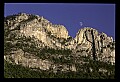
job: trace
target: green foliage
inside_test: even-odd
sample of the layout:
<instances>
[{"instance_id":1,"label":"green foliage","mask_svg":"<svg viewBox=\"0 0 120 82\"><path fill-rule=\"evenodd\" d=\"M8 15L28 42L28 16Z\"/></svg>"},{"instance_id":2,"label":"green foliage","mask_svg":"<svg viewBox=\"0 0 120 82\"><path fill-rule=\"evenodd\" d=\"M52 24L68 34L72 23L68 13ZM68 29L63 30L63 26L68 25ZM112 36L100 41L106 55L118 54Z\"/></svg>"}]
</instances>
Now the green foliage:
<instances>
[{"instance_id":1,"label":"green foliage","mask_svg":"<svg viewBox=\"0 0 120 82\"><path fill-rule=\"evenodd\" d=\"M67 38L66 42L67 40L67 42L73 39L72 37L68 37L70 38Z\"/></svg>"},{"instance_id":2,"label":"green foliage","mask_svg":"<svg viewBox=\"0 0 120 82\"><path fill-rule=\"evenodd\" d=\"M4 62L4 77L7 78L73 78L88 79L114 79L115 73L114 74L115 70L115 69L114 65L112 65L100 62L95 62L91 60L90 61L89 59L90 63L81 65L80 64L76 64L77 68L77 72L67 71L69 72L64 72L58 71L56 74L49 70L44 71L44 70L35 71L30 68L21 66L22 65L13 65L5 61ZM100 72L98 72L98 68L110 69L107 71L109 72L104 73ZM92 71L91 73L89 69L90 67L95 70ZM80 70L80 69L84 69L85 70ZM110 76L109 74L110 72Z\"/></svg>"},{"instance_id":3,"label":"green foliage","mask_svg":"<svg viewBox=\"0 0 120 82\"><path fill-rule=\"evenodd\" d=\"M64 50L66 49L60 50L56 50L52 48L47 48L49 49L44 48L40 51L43 53L45 53L56 54L60 55L58 54L67 55L71 54L71 50L68 49Z\"/></svg>"},{"instance_id":4,"label":"green foliage","mask_svg":"<svg viewBox=\"0 0 120 82\"><path fill-rule=\"evenodd\" d=\"M8 42L6 43L5 41L4 46L4 54L6 55L11 51L13 46L12 43Z\"/></svg>"},{"instance_id":5,"label":"green foliage","mask_svg":"<svg viewBox=\"0 0 120 82\"><path fill-rule=\"evenodd\" d=\"M4 64L4 77L7 78L44 78L46 74L44 73L46 72L41 72L41 73L36 71L30 70L32 69L25 67L27 68L20 66L22 65L13 65L5 61Z\"/></svg>"},{"instance_id":6,"label":"green foliage","mask_svg":"<svg viewBox=\"0 0 120 82\"><path fill-rule=\"evenodd\" d=\"M37 53L37 56L43 59L47 59L54 62L55 63L67 63L72 62L70 60L66 60L65 57L69 57L67 56L71 55L72 51L68 49L66 50L62 49L64 50L57 50L56 48L56 50L52 48L43 48L42 50ZM58 58L54 58L59 55L62 55L62 57ZM52 57L52 55L53 55L53 56Z\"/></svg>"},{"instance_id":7,"label":"green foliage","mask_svg":"<svg viewBox=\"0 0 120 82\"><path fill-rule=\"evenodd\" d=\"M72 51L68 49L64 50L63 48L62 50L56 49L56 50L52 48L48 48L46 47L41 50L39 49L34 41L31 37L27 37L27 38L24 36L19 38L15 38L15 36L13 33L11 37L9 40L5 37L4 40L4 54L9 54L10 51L12 51L12 48L19 48L26 52L33 54L41 58L42 59L47 59L54 62L54 63L65 64L71 65L72 64L76 64L75 65L77 69L77 72L67 71L69 72L64 72L58 71L56 74L51 71L52 70L45 71L41 70L37 71L31 70L31 68L20 66L22 65L13 65L5 61L4 62L4 77L7 78L73 78L90 79L106 79L111 78L109 79L114 79L115 73L115 66L113 65L102 62L94 61L92 60L88 57L80 57L79 61L80 60L84 60L84 62L90 62L82 65L77 62L75 63L75 59L76 60L72 55ZM99 72L99 68L102 68L107 70L107 72L103 73L104 72ZM17 44L13 45L11 41L18 40ZM6 37L8 33L9 35L9 31L8 32L7 30L5 35ZM60 55L63 55L59 58L54 58ZM89 70L90 66L93 70L92 72ZM70 59L66 59L66 58L70 57ZM29 44L30 43L32 44ZM81 70L82 69L84 70Z\"/></svg>"}]
</instances>

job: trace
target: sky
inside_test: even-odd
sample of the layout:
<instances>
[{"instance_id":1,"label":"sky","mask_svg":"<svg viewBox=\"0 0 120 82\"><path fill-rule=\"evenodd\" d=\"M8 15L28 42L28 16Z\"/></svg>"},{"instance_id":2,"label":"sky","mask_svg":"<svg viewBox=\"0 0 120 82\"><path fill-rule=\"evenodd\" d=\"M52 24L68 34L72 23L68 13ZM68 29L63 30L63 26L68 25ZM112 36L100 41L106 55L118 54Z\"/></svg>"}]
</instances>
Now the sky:
<instances>
[{"instance_id":1,"label":"sky","mask_svg":"<svg viewBox=\"0 0 120 82\"><path fill-rule=\"evenodd\" d=\"M113 37L114 40L115 38L115 4L106 4L84 3L5 3L4 8L4 15L5 17L9 15L15 14L19 14L17 13L21 12L29 14L33 14L37 15L42 16L51 22L51 23L56 24L61 24L65 26L68 31L70 36L75 37L78 30L84 27L91 27L98 30L99 32L103 32L107 34L109 36Z\"/></svg>"}]
</instances>

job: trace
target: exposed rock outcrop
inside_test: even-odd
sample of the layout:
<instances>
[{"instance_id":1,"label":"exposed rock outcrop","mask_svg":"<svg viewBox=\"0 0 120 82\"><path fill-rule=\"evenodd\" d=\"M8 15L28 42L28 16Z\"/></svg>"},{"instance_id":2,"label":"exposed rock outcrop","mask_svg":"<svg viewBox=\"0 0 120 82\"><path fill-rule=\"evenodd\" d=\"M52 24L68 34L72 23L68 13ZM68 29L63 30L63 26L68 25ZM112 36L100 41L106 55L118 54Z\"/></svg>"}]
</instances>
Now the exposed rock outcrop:
<instances>
[{"instance_id":1,"label":"exposed rock outcrop","mask_svg":"<svg viewBox=\"0 0 120 82\"><path fill-rule=\"evenodd\" d=\"M38 39L42 41L46 45L53 48L55 44L53 43L59 44L60 44L60 45L56 45L56 46L61 47L61 44L57 39L57 38L61 38L66 39L68 38L68 32L66 28L62 25L54 25L44 18L37 15L33 15L24 13L19 13L19 14L11 16L5 18L5 23L4 21L5 27L6 28L12 31L12 30L16 31L14 30L19 30L20 33L17 35L21 35L19 36L25 35L26 37L30 37L28 36L32 37L33 36ZM57 40L53 40L53 38L55 39ZM7 28L8 27L10 28Z\"/></svg>"},{"instance_id":2,"label":"exposed rock outcrop","mask_svg":"<svg viewBox=\"0 0 120 82\"><path fill-rule=\"evenodd\" d=\"M85 27L87 28L80 29L77 34L75 38L76 41L78 45L77 46L77 50L84 50L88 52L89 54L86 55L92 55L93 59L96 60L94 59L107 62L112 62L112 64L116 62L114 61L115 53L113 54L114 51L113 51L115 48L115 42L114 44L113 39L112 37L108 37L105 33L101 32L103 33L100 33L95 29L89 27ZM111 55L112 53L112 57ZM103 60L104 59L106 60Z\"/></svg>"},{"instance_id":3,"label":"exposed rock outcrop","mask_svg":"<svg viewBox=\"0 0 120 82\"><path fill-rule=\"evenodd\" d=\"M56 72L61 65L61 64L55 64L54 62L46 60L43 60L36 56L36 54L40 50L43 48L52 48L54 49L65 50L69 49L73 52L67 56L67 58L62 56L64 56L63 52L61 55L63 55L59 58L62 58L62 57L67 59L69 56L73 56L72 57L71 59L78 58L79 61L82 62L79 59L81 56L88 57L88 56L95 61L98 61L107 62L113 65L115 64L115 41L113 41L113 38L108 36L104 33L101 33L97 30L90 27L85 27L79 30L75 38L72 38L72 37L68 35L68 32L66 28L62 25L54 25L51 23L46 19L37 15L28 14L24 13L19 13L19 14L6 17L4 20L4 27L5 37L4 35L5 43L4 45L8 44L7 45L7 47L10 46L9 48L11 49L10 53L5 53L4 59L12 63L19 64L33 68L39 68L43 70L49 70L51 67L53 70L53 72ZM62 64L62 69L60 70L65 71L69 70L77 72L77 70L76 66L73 64L74 65L70 65ZM30 52L31 46L32 47L32 51L35 53L31 54ZM13 50L13 48L15 48L16 51ZM77 61L78 64L78 61L77 60L73 60L73 61ZM15 47L18 46L20 47L18 48ZM29 52L28 52L24 50L28 50ZM52 54L49 55L52 56ZM61 56L57 54L59 56L57 57Z\"/></svg>"}]
</instances>

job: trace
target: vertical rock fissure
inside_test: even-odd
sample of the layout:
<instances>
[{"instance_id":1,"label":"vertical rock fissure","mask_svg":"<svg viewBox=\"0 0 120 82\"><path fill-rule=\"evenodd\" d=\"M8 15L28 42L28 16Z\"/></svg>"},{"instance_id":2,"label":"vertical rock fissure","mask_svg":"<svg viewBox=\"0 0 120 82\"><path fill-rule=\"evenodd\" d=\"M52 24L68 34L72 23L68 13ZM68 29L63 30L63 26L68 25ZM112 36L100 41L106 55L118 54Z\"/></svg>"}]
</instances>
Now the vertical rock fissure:
<instances>
[{"instance_id":1,"label":"vertical rock fissure","mask_svg":"<svg viewBox=\"0 0 120 82\"><path fill-rule=\"evenodd\" d=\"M96 52L95 45L95 41L94 37L93 30L91 30L92 38L92 47L93 51L92 49L93 53L93 59L96 60Z\"/></svg>"},{"instance_id":2,"label":"vertical rock fissure","mask_svg":"<svg viewBox=\"0 0 120 82\"><path fill-rule=\"evenodd\" d=\"M101 48L101 53L103 53L103 36L100 36Z\"/></svg>"},{"instance_id":3,"label":"vertical rock fissure","mask_svg":"<svg viewBox=\"0 0 120 82\"><path fill-rule=\"evenodd\" d=\"M92 40L92 42L89 40L86 34L86 30L85 32L86 40L90 42L92 45L92 55L93 53L92 57L93 55L93 60L96 61L96 52L95 45L95 41L94 37L93 30L91 30Z\"/></svg>"}]
</instances>

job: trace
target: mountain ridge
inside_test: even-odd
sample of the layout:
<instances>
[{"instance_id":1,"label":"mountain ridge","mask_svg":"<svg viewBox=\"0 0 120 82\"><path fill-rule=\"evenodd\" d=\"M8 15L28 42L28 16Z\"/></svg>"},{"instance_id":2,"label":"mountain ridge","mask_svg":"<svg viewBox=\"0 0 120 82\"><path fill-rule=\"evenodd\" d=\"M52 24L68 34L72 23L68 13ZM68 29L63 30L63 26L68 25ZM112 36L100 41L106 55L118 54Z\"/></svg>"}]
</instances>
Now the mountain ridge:
<instances>
[{"instance_id":1,"label":"mountain ridge","mask_svg":"<svg viewBox=\"0 0 120 82\"><path fill-rule=\"evenodd\" d=\"M67 29L62 25L54 25L49 21L41 16L23 13L20 13L13 15L4 18L4 53L5 51L4 58L5 60L14 64L19 65L19 64L25 67L34 68L34 69L38 68L44 70L48 70L52 69L53 72L56 73L58 69L65 72L70 71L77 72L78 70L77 65L81 65L89 62L85 62L84 57L89 59L91 61L102 62L107 63L113 65L115 64L115 42L112 37L107 36L105 33L99 33L99 31L90 27L85 27L79 30L75 38L72 38L68 33ZM70 62L70 64L67 63Z\"/></svg>"}]
</instances>

